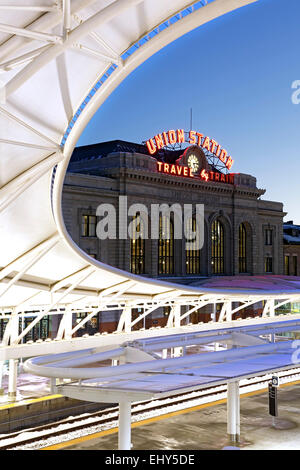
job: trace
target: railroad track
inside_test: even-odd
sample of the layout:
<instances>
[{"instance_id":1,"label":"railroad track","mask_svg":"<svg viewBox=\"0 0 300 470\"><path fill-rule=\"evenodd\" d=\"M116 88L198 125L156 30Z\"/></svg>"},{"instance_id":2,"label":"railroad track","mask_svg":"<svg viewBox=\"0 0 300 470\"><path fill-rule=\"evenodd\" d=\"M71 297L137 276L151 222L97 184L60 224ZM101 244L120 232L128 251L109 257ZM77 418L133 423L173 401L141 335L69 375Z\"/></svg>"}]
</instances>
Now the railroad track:
<instances>
[{"instance_id":1,"label":"railroad track","mask_svg":"<svg viewBox=\"0 0 300 470\"><path fill-rule=\"evenodd\" d=\"M93 434L102 430L114 428L118 426L118 408L117 406L90 413L79 416L66 418L57 422L26 429L8 434L0 436L0 450L41 449L58 442L68 441L77 437L85 435ZM185 409L202 404L217 401L226 398L227 387L223 385L216 387L209 387L197 392L193 392L182 394L176 394L171 397L137 403L132 406L132 422L143 420L150 416L157 416L165 414L175 409ZM264 377L241 381L240 386L242 394L266 388L270 378L269 374ZM289 383L300 380L300 368L292 372L288 371L282 372L278 374L281 384Z\"/></svg>"}]
</instances>

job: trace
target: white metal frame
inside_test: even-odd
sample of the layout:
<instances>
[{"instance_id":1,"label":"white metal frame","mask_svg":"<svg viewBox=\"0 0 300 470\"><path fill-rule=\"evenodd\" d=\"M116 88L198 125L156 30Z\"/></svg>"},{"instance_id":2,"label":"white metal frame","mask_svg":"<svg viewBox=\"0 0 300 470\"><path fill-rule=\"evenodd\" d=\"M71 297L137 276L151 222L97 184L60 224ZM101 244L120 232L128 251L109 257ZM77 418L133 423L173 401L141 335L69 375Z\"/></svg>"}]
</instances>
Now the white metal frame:
<instances>
[{"instance_id":1,"label":"white metal frame","mask_svg":"<svg viewBox=\"0 0 300 470\"><path fill-rule=\"evenodd\" d=\"M0 189L0 226L6 226L5 222L19 216L25 203L30 203L40 196L34 191L45 180L49 230L38 240L32 232L32 239L18 255L10 254L9 261L0 260L0 311L2 318L19 319L27 309L39 311L33 322L19 334L10 321L0 353L2 360L17 358L34 350L37 355L43 353L45 345L23 345L24 336L46 315L63 314L56 344L68 349L75 341L86 341L72 338L78 329L100 310L119 310L123 311L118 327L118 334L129 334L137 322L144 319L158 307L171 306L171 315L168 322L168 329L180 328L192 312L211 303L213 316L216 303L223 303L220 321L230 321L234 313L259 301L267 300L263 314L272 316L279 305L300 299L298 291L279 289L273 292L256 292L252 290L213 290L174 285L129 274L93 260L79 249L67 233L63 219L61 205L62 188L67 167L76 142L89 121L105 100L131 72L159 50L193 29L237 8L253 3L257 0L205 0L201 8L198 2L183 0L165 1L169 8L152 11L143 28L138 28L122 47L112 41L107 32L111 21L117 21L124 15L131 14L134 20L138 6L154 5L148 0L117 0L101 10L101 3L94 0L63 0L58 4L43 6L43 1L34 0L26 5L9 4L0 6L3 19L0 30L5 39L0 43L1 97L0 117L7 126L8 132L1 126L0 143L4 153L13 156L2 172L4 181ZM72 67L76 60L71 53L91 61L91 71L95 60L101 73L71 82ZM47 106L57 105L58 125L48 124L42 97L47 101L45 93L40 96L38 87L29 88L39 76L48 83L50 99ZM47 276L47 263L51 257L59 264L61 255L61 264L71 267L65 275ZM71 314L80 311L89 311L87 318L73 328L70 323ZM32 116L28 96L28 88L33 102L40 99L40 117ZM19 147L28 158L25 168L21 158L14 158L14 149ZM142 307L145 312L134 321L131 317L131 308ZM20 232L19 225L10 224L4 236L14 235L14 228ZM11 11L16 14L17 25L11 25ZM44 268L46 272L43 276L34 273ZM32 16L22 24L23 14ZM55 66L57 82L52 79ZM75 90L75 82L79 83L80 91ZM85 340L92 344L98 338ZM6 341L9 336L12 343L8 346ZM110 282L102 285L107 277ZM10 19L5 23L6 13ZM88 10L92 6L99 10ZM188 308L183 313L181 307Z\"/></svg>"}]
</instances>

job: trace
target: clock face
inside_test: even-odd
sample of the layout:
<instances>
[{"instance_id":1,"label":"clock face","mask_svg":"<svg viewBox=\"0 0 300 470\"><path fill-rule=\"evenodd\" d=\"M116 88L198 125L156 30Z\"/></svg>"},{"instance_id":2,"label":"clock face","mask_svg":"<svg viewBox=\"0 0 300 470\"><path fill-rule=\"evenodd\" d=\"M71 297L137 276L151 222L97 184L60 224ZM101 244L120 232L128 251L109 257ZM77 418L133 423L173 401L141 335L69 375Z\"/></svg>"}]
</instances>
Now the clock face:
<instances>
[{"instance_id":1,"label":"clock face","mask_svg":"<svg viewBox=\"0 0 300 470\"><path fill-rule=\"evenodd\" d=\"M191 154L188 156L187 163L189 168L191 168L193 173L197 173L200 167L199 159L195 154Z\"/></svg>"}]
</instances>

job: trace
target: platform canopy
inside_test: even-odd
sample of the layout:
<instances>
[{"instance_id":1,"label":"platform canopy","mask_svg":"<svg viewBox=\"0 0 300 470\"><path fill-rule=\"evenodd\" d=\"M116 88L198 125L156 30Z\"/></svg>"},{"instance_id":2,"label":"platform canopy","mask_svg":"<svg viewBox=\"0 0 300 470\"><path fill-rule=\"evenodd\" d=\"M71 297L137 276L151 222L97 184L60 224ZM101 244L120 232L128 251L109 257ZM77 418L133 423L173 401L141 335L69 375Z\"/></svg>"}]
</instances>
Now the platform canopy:
<instances>
[{"instance_id":1,"label":"platform canopy","mask_svg":"<svg viewBox=\"0 0 300 470\"><path fill-rule=\"evenodd\" d=\"M289 332L300 332L300 319L251 325L201 331L149 338L145 337L133 342L127 342L114 349L97 348L30 359L25 363L25 370L38 375L55 378L71 378L72 382L58 387L59 393L75 398L93 401L121 401L125 399L132 401L153 398L163 397L176 393L184 392L260 376L289 369L300 369L299 343L279 335ZM177 347L185 350L181 357L163 357L162 351L166 350L175 352ZM119 366L107 366L107 359L119 359ZM211 347L216 344L223 346L216 351ZM275 336L280 339L274 343Z\"/></svg>"},{"instance_id":2,"label":"platform canopy","mask_svg":"<svg viewBox=\"0 0 300 470\"><path fill-rule=\"evenodd\" d=\"M113 301L126 297L137 302L142 299L155 300L164 296L174 299L187 295L188 299L206 294L236 295L245 298L250 294L247 287L235 289L234 285L214 288L178 286L129 274L92 259L75 244L67 232L62 218L61 197L65 174L74 146L88 122L106 99L129 74L159 50L195 28L236 9L254 3L255 0L66 0L0 0L0 186L0 309L7 310L43 309L45 315L60 305L93 303L102 308ZM298 286L294 290L285 282L269 294L273 296L284 294L296 295Z\"/></svg>"}]
</instances>

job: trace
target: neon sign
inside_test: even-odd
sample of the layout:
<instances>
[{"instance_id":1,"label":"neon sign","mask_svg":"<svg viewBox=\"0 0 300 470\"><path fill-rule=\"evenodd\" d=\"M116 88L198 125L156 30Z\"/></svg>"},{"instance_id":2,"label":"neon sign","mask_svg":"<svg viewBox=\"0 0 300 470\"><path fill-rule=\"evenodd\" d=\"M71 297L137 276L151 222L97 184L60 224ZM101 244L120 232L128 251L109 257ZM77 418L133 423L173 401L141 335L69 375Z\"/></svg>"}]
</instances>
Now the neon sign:
<instances>
[{"instance_id":1,"label":"neon sign","mask_svg":"<svg viewBox=\"0 0 300 470\"><path fill-rule=\"evenodd\" d=\"M194 176L192 169L186 166L179 165L175 164L171 164L165 163L158 161L157 164L157 168L158 172L173 175L193 178Z\"/></svg>"},{"instance_id":2,"label":"neon sign","mask_svg":"<svg viewBox=\"0 0 300 470\"><path fill-rule=\"evenodd\" d=\"M157 162L157 171L160 173L184 177L195 178L192 168L185 166L174 164L170 164L158 161ZM201 179L207 182L212 181L224 183L234 184L234 174L225 174L217 172L207 170L203 169L199 175L200 179Z\"/></svg>"},{"instance_id":3,"label":"neon sign","mask_svg":"<svg viewBox=\"0 0 300 470\"><path fill-rule=\"evenodd\" d=\"M184 143L186 142L192 145L197 145L203 149L205 149L216 156L226 167L229 171L234 163L234 161L225 149L215 140L198 132L192 130L188 132L188 140L186 141L185 135L185 131L182 129L178 129L176 130L171 130L164 132L158 134L152 138L146 141L146 144L150 155L154 155L157 151L171 144L171 145Z\"/></svg>"}]
</instances>

